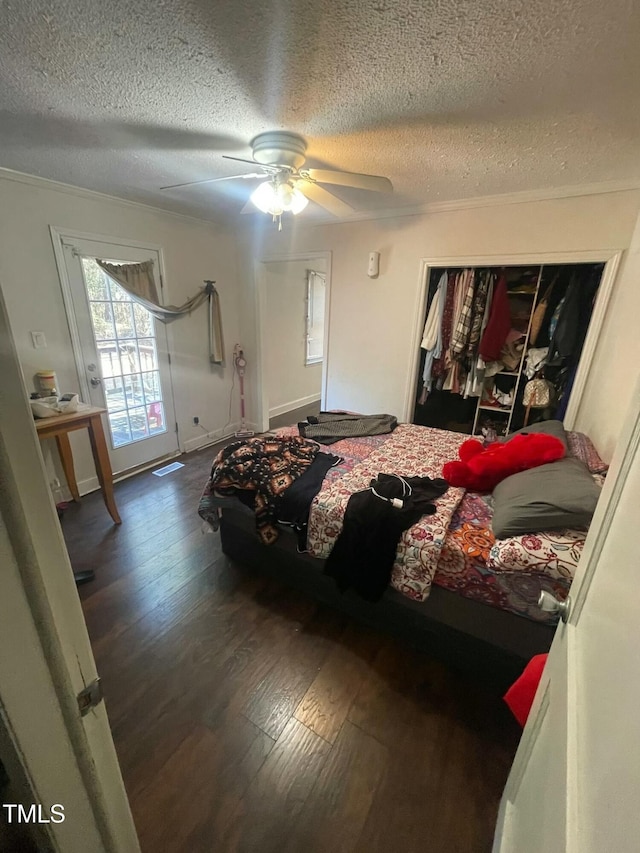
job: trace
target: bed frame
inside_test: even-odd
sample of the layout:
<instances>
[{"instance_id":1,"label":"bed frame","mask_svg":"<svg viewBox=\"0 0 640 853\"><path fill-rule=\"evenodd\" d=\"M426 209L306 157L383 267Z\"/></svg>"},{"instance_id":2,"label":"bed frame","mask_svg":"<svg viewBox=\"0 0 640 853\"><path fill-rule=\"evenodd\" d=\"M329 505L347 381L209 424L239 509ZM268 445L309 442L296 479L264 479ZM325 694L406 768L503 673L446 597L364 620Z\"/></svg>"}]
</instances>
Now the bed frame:
<instances>
[{"instance_id":1,"label":"bed frame","mask_svg":"<svg viewBox=\"0 0 640 853\"><path fill-rule=\"evenodd\" d=\"M262 572L301 590L357 620L400 637L457 668L472 672L501 689L506 688L521 672L526 662L534 655L548 651L556 626L538 622L474 601L434 585L426 602L417 602L389 587L380 603L370 603L349 592L342 594L337 590L334 580L323 573L324 561L297 552L295 536L284 530L277 542L269 546L263 545L255 531L255 520L252 515L231 507L222 509L220 528L223 553L249 569Z\"/></svg>"}]
</instances>

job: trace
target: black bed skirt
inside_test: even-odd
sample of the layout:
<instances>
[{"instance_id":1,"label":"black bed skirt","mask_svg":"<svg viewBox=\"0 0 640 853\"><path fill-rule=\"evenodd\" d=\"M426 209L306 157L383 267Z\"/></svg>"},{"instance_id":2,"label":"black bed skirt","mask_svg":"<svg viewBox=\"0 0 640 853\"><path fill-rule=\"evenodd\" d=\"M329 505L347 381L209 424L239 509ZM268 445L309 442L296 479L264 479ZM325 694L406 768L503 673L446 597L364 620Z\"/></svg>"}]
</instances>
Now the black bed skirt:
<instances>
[{"instance_id":1,"label":"black bed skirt","mask_svg":"<svg viewBox=\"0 0 640 853\"><path fill-rule=\"evenodd\" d=\"M255 521L252 516L234 509L224 509L220 528L223 552L242 565L257 570L310 594L316 599L368 625L399 637L454 667L473 673L501 689L507 687L521 672L526 662L534 655L548 651L556 628L547 624L537 623L512 613L488 606L435 586L426 602L417 602L389 588L379 603L370 603L351 593L340 593L332 579L323 574L324 561L297 552L294 536L284 532L274 545L264 546L255 533Z\"/></svg>"}]
</instances>

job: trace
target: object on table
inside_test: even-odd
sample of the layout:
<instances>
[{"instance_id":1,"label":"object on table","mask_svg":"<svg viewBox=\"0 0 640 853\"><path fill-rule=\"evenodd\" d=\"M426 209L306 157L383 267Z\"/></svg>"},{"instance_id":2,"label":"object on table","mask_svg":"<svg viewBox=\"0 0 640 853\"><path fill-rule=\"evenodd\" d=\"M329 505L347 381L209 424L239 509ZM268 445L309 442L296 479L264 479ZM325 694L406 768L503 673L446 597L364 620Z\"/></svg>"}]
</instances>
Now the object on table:
<instances>
[{"instance_id":1,"label":"object on table","mask_svg":"<svg viewBox=\"0 0 640 853\"><path fill-rule=\"evenodd\" d=\"M56 374L53 370L40 370L35 375L35 386L39 396L44 398L58 395L58 382Z\"/></svg>"},{"instance_id":2,"label":"object on table","mask_svg":"<svg viewBox=\"0 0 640 853\"><path fill-rule=\"evenodd\" d=\"M37 418L44 418L62 414L70 414L76 412L79 406L79 398L77 394L69 393L61 396L53 395L42 398L31 398L30 403L33 415Z\"/></svg>"}]
</instances>

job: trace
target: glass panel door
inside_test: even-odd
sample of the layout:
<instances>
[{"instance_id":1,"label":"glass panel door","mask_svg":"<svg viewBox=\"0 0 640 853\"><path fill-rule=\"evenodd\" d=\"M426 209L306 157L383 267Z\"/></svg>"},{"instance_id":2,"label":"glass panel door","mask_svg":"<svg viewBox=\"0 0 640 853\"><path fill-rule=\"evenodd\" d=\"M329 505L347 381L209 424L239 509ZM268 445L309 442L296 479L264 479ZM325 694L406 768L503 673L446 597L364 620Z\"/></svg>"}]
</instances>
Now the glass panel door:
<instances>
[{"instance_id":1,"label":"glass panel door","mask_svg":"<svg viewBox=\"0 0 640 853\"><path fill-rule=\"evenodd\" d=\"M94 259L83 258L82 263L92 324L98 353L112 445L114 449L167 431L160 376L153 317L144 307L134 302L128 293L104 273Z\"/></svg>"},{"instance_id":2,"label":"glass panel door","mask_svg":"<svg viewBox=\"0 0 640 853\"><path fill-rule=\"evenodd\" d=\"M123 472L178 452L177 426L174 408L166 328L143 307L133 301L129 294L102 271L94 259L101 258L116 264L152 260L157 281L159 281L159 252L155 250L108 243L95 239L71 238L62 242L71 298L70 323L77 333L76 358L81 384L82 403L106 409L104 418L113 473Z\"/></svg>"}]
</instances>

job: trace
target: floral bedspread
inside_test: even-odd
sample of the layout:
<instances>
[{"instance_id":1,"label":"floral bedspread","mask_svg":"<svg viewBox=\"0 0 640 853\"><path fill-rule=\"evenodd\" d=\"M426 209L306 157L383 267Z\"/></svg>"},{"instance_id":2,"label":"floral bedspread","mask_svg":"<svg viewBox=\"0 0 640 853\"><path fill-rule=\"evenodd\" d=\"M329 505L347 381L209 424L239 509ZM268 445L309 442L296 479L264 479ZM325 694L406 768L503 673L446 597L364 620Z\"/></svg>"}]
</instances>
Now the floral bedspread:
<instances>
[{"instance_id":1,"label":"floral bedspread","mask_svg":"<svg viewBox=\"0 0 640 853\"><path fill-rule=\"evenodd\" d=\"M542 622L556 622L557 616L541 611L537 604L541 590L547 590L562 601L568 593L586 536L585 530L562 530L536 533L497 541L491 531L492 497L467 493L452 518L434 580L435 584L477 601Z\"/></svg>"},{"instance_id":2,"label":"floral bedspread","mask_svg":"<svg viewBox=\"0 0 640 853\"><path fill-rule=\"evenodd\" d=\"M432 583L477 601L539 621L556 622L556 615L543 612L536 606L540 591L544 588L562 600L567 596L585 541L587 531L567 529L496 540L491 530L492 498L452 488L436 501L437 513L424 518L404 534L399 544L391 584L399 591L419 601L428 598ZM311 554L323 558L327 557L341 529L345 508L352 492L367 488L370 480L381 472L423 476L440 477L443 463L457 457L458 447L469 436L401 423L393 433L387 435L344 439L331 445L330 452L343 457L343 462L328 472L321 491L312 504L308 534L308 547ZM570 452L585 463L598 483L602 485L607 467L587 437L580 433L567 432ZM202 517L217 523L217 508L213 505L210 490L205 489L200 508ZM277 429L278 434L298 435L297 426Z\"/></svg>"},{"instance_id":3,"label":"floral bedspread","mask_svg":"<svg viewBox=\"0 0 640 853\"><path fill-rule=\"evenodd\" d=\"M351 458L341 472L338 467L325 481L321 490L312 503L309 517L307 547L311 555L320 558L327 558L342 528L345 509L352 493L368 488L370 481L381 473L394 473L403 476L417 476L440 477L445 462L457 457L459 446L467 437L461 434L401 423L390 435L376 438L377 447L358 461ZM451 519L464 494L464 490L451 487L444 495L435 501L436 511L434 515L424 517L415 525L404 532L399 542L391 580L392 586L409 597L422 601L428 597ZM345 456L348 449L342 447L346 440L331 445L332 453ZM357 451L361 448L359 444L352 449ZM353 438L352 444L362 440Z\"/></svg>"}]
</instances>

